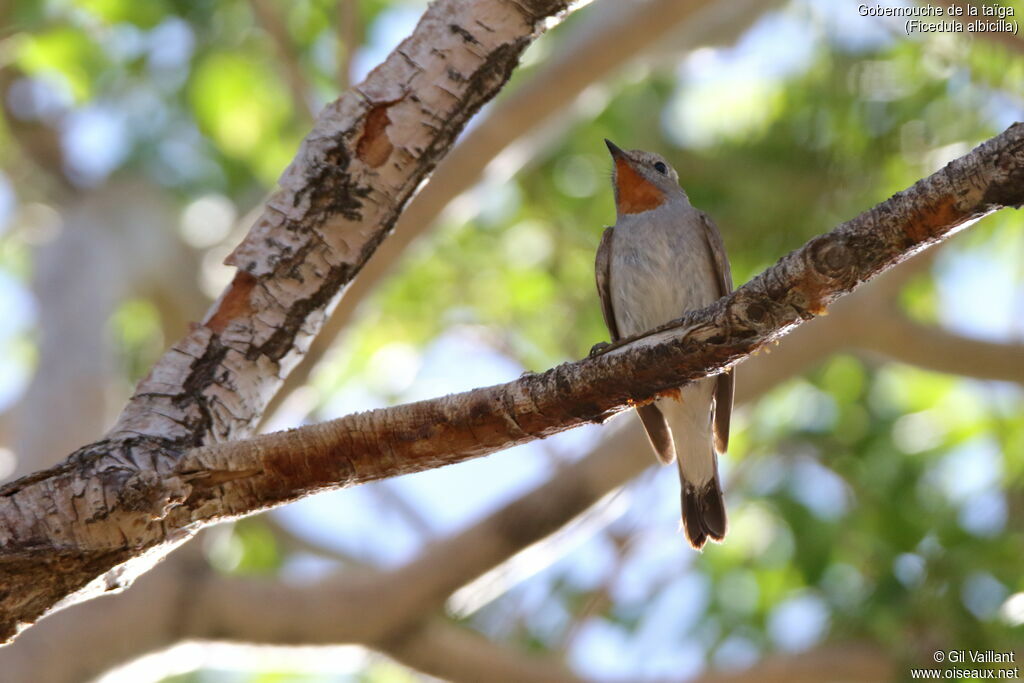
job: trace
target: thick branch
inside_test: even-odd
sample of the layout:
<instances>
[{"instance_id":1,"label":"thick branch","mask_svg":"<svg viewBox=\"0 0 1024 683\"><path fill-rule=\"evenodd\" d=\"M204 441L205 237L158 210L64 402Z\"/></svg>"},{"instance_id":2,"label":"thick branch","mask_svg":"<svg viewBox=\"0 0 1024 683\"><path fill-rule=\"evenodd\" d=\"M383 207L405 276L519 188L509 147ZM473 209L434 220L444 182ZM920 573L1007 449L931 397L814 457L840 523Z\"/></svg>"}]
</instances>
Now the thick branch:
<instances>
[{"instance_id":1,"label":"thick branch","mask_svg":"<svg viewBox=\"0 0 1024 683\"><path fill-rule=\"evenodd\" d=\"M76 539L75 551L101 566L124 559L161 540L184 537L195 525L283 503L313 492L461 461L595 420L734 363L800 323L824 311L829 302L920 249L939 240L969 220L1006 205L1020 206L1024 187L1024 125L1018 124L930 177L793 253L726 299L675 324L607 354L500 385L453 396L348 417L295 432L269 435L246 443L231 443L194 449L175 468L176 475L161 481L155 472L138 472L134 477L115 482L120 499L107 509L106 524L96 524L108 537ZM41 609L39 592L30 590L39 569L70 558L54 552L40 553L37 547L65 547L61 533L80 533L82 525L48 527L37 513L39 499L47 501L49 508L84 514L88 490L76 491L80 474L66 465L16 483L5 490L2 525L7 553L2 559L12 578L5 600L24 609ZM153 520L159 520L166 536L153 538Z\"/></svg>"},{"instance_id":2,"label":"thick branch","mask_svg":"<svg viewBox=\"0 0 1024 683\"><path fill-rule=\"evenodd\" d=\"M8 580L0 587L0 638L6 639L71 593L117 588L128 580L121 569L102 580L103 574L151 548L185 539L193 530L167 524L166 513L189 495L171 475L181 454L195 446L247 436L288 371L304 353L341 289L351 281L395 223L409 197L451 145L469 118L505 83L523 50L544 26L544 20L567 9L566 0L440 0L431 5L414 32L361 85L324 109L259 220L229 259L240 271L201 323L154 365L106 439L82 448L56 469L19 480L0 490L0 570Z\"/></svg>"},{"instance_id":3,"label":"thick branch","mask_svg":"<svg viewBox=\"0 0 1024 683\"><path fill-rule=\"evenodd\" d=\"M1021 186L1020 161L1021 153L1020 130L1012 136L1014 141L1008 143L1007 157L1014 160L1012 165L1008 165L999 171L1005 171L1007 177L997 178L995 182L990 182L994 176L982 173L974 182L962 178L958 189L952 193L952 197L957 197L962 200L967 197L965 201L954 201L950 199L949 206L933 201L934 197L922 203L929 206L924 209L918 208L924 220L918 221L919 225L925 225L924 236L915 235L909 244L903 245L895 252L890 249L891 245L888 240L884 243L887 249L878 251L885 251L888 255L883 254L881 260L876 258L866 259L853 258L854 266L844 262L843 258L837 259L829 256L835 253L835 247L829 247L825 245L819 245L818 253L809 253L804 256L796 257L790 256L798 261L802 259L818 264L822 263L827 267L823 270L807 270L817 276L817 280L822 280L829 284L827 288L815 282L815 278L811 277L811 285L818 285L810 290L805 282L802 290L799 281L785 281L785 275L793 273L783 268L781 274L782 282L798 282L798 291L796 295L792 292L782 292L778 302L782 308L782 313L791 313L795 311L798 317L802 317L812 311L816 310L818 306L807 308L803 306L808 299L808 291L815 292L819 289L828 289L820 297L819 305L823 305L827 300L853 287L850 280L845 274L837 275L833 274L833 269L859 268L866 263L873 263L881 267L894 262L900 257L899 249L910 249L940 238L952 226L968 217L992 210L1006 204L1019 205L1021 200L1012 190L1007 189L1007 185ZM766 339L758 340L758 335L764 335L767 328L761 328L754 324L764 322L762 317L748 315L736 317L745 327L739 326L740 334L739 339L743 348L739 353L749 352L750 348L754 348L768 339L790 323L784 323L785 315L776 315L776 310L771 306L766 312L770 320L764 325L778 325L774 331L768 331ZM710 347L724 343L719 341L715 336L708 337L708 326L696 325L698 319L694 317L689 321L695 325L690 329L692 340L684 337L681 341L674 335L662 350L664 356L670 360L677 358L673 344L684 346L694 341L705 340ZM58 469L49 473L44 473L26 482L22 482L23 487L17 486L3 490L4 496L14 496L33 486L38 486L46 480L47 474L58 477L67 471ZM608 356L612 359L602 358L590 362L593 365L607 364L617 358L625 357L637 350L645 353L651 350L648 346L650 340L636 344L632 348L619 350ZM730 324L734 319L730 316L734 311L734 307L738 304L734 299L726 303L710 309L713 321L725 321ZM139 520L138 510L125 506L124 514L115 520L119 522L123 522L121 531L127 530L132 531L133 522ZM49 500L58 504L70 500L74 501L74 497L69 497L67 490L62 490L59 485L46 489L45 493L51 496ZM190 486L205 478L207 483L217 476L216 472L212 473L181 470L191 481ZM767 296L775 294L768 288L779 281L764 280L768 273L758 280L763 280L760 294ZM842 246L839 253L844 254L843 250L849 251L851 247L858 246L851 233L841 239L848 243ZM749 301L747 306L740 308L739 313L750 313L752 307L759 302L755 296L753 302ZM176 520L180 522L180 518L175 519L173 509L171 514L163 522L173 529ZM5 543L8 539L6 532L12 529L19 530L10 526L0 525L0 530L4 536L0 537ZM116 481L113 490L130 490L130 486L122 486L125 481ZM900 227L905 232L911 232L907 227L913 228L913 220L909 224L904 220L895 221L903 223ZM515 429L523 433L522 425L516 425L514 431L512 425L506 423L506 428L516 437ZM718 363L715 353L720 353L722 349L714 350L710 356L712 366ZM146 490L135 492L143 502L146 496L151 493ZM609 372L614 373L623 367L623 361L617 366L611 365ZM196 499L189 497L181 507L187 507L189 503L195 503ZM648 387L641 390L645 395L649 395L654 390ZM550 389L550 382L546 385L538 384L539 389ZM833 289L830 281L841 282L840 286ZM227 484L228 494L234 486L231 482L223 481ZM252 480L258 476L244 471L241 474L249 474L248 478ZM558 370L540 377L552 376L557 377ZM10 518L0 516L0 522L9 522ZM727 325L726 330L730 334L736 331ZM807 268L793 268L794 263L790 263L791 268L799 271ZM564 373L560 377L567 379L572 376ZM146 521L153 521L143 514L142 519ZM737 357L725 357L725 361L733 360ZM143 481L134 481L135 485L147 483ZM7 514L10 510L0 510L0 514ZM1000 183L1005 187L991 189ZM493 407L500 411L505 411L504 407ZM555 389L562 389L555 381ZM197 487L201 489L202 485L193 487L193 494ZM14 577L18 580L24 580L26 577ZM2 598L7 599L8 595L0 594ZM860 275L857 275L852 282L856 282ZM603 411L598 411L597 416L603 415ZM144 511L153 515L154 510ZM166 503L175 504L169 498ZM19 548L32 550L23 545ZM980 200L972 195L981 195ZM59 538L59 533L55 533L54 537ZM796 323L798 319L794 318L792 323ZM778 324L779 318L783 321L780 325ZM473 423L469 422L471 432ZM775 267L780 268L785 262ZM165 512L162 507L158 512ZM670 333L662 334L663 338ZM240 473L235 471L231 476ZM810 297L811 301L815 301L814 297ZM827 279L821 276L827 274ZM16 508L13 512L20 512ZM966 188L969 191L960 191ZM119 505L125 502L120 500ZM885 227L891 228L892 224ZM71 509L78 511L75 507Z\"/></svg>"},{"instance_id":4,"label":"thick branch","mask_svg":"<svg viewBox=\"0 0 1024 683\"><path fill-rule=\"evenodd\" d=\"M193 601L204 606L189 616L179 637L187 639L228 639L253 643L281 645L325 645L341 643L361 643L392 656L419 670L450 680L529 681L567 681L576 679L558 662L521 655L487 640L478 634L446 622L439 614L414 609L405 611L386 631L375 628L381 621L376 612L376 604L381 601L392 604L398 601L385 593L376 592L381 582L338 573L313 584L298 586L284 582L217 575L211 572L205 576Z\"/></svg>"},{"instance_id":5,"label":"thick branch","mask_svg":"<svg viewBox=\"0 0 1024 683\"><path fill-rule=\"evenodd\" d=\"M925 325L911 320L898 310L882 308L870 319L870 330L856 330L854 343L861 349L877 352L890 359L940 372L982 379L1008 381L1024 384L1024 344L991 342L962 336L931 325Z\"/></svg>"},{"instance_id":6,"label":"thick branch","mask_svg":"<svg viewBox=\"0 0 1024 683\"><path fill-rule=\"evenodd\" d=\"M550 657L543 658L509 649L469 629L438 619L427 621L408 635L388 643L385 652L393 658L417 670L445 680L456 681L487 681L491 683L519 683L523 681L534 683L574 683L582 680L570 672L565 664Z\"/></svg>"},{"instance_id":7,"label":"thick branch","mask_svg":"<svg viewBox=\"0 0 1024 683\"><path fill-rule=\"evenodd\" d=\"M898 304L900 292L910 279L931 267L936 251L932 250L918 255L897 269L889 271L859 291L856 296L845 298L830 311L830 315L811 327L817 332L806 352L819 353L821 357L840 349L873 352L889 359L933 371L986 380L1008 381L1024 384L1024 344L1012 342L996 342L970 338L935 326L923 324L910 319ZM786 348L792 345L794 337L786 339Z\"/></svg>"},{"instance_id":8,"label":"thick branch","mask_svg":"<svg viewBox=\"0 0 1024 683\"><path fill-rule=\"evenodd\" d=\"M314 642L366 642L372 634L407 633L406 644L421 621L441 608L455 583L471 581L576 516L579 507L549 504L568 499L593 503L652 464L643 434L635 420L627 420L603 439L591 454L555 473L550 480L457 534L434 542L406 566L370 579L346 575L341 582L355 581L362 591L378 596L382 603L402 603L405 610L382 609L396 620L374 621L365 635L337 632L337 624L364 623L365 613L348 612L345 603L324 600L322 585L290 588L300 594L308 590L321 599L308 603L294 594L273 603L274 619L224 618L221 609L235 615L236 604L266 604L259 600L220 600L204 605L200 613L183 620L174 608L154 610L154 604L194 604L210 570L186 548L139 581L114 603L102 600L81 605L41 624L0 653L0 667L18 681L32 674L55 682L76 680L102 671L143 650L167 647L187 637L207 637L216 632L220 638L250 642L259 640L251 630L251 623L291 623L292 617L320 624L326 619L330 627L324 632L314 627ZM827 316L800 327L769 355L763 354L744 362L737 401L747 404L788 378L806 370L831 353L846 347L853 331L869 322L863 318L902 284L902 275L915 269L914 263L907 263L839 302ZM384 637L373 646L422 671L430 664L415 657L416 652L398 651L400 640ZM755 679L772 671L794 673L794 662L771 659L750 671L734 674L736 681ZM49 658L41 671L39 652L60 641L73 658ZM305 643L305 630L284 640L261 637L266 644ZM128 651L94 647L96 643L132 643ZM215 587L212 593L235 595L236 586ZM151 615L171 613L171 618L155 622ZM299 539L300 549L322 553ZM326 609L327 616L322 619L308 610ZM722 680L721 674L709 674L699 680ZM110 632L97 632L95 624L109 625ZM451 680L453 671L434 673ZM139 647L139 635L146 632L145 644ZM914 259L918 269L926 253ZM850 680L875 680L861 675ZM507 530L521 530L511 538ZM259 592L265 596L269 582Z\"/></svg>"}]
</instances>

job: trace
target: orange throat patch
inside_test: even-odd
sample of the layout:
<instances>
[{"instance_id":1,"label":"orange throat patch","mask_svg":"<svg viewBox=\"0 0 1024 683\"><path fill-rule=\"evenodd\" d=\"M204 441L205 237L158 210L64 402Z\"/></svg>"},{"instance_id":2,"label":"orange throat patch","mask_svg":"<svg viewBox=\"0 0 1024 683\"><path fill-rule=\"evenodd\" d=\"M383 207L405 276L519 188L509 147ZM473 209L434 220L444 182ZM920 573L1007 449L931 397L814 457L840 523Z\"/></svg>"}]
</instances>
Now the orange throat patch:
<instances>
[{"instance_id":1,"label":"orange throat patch","mask_svg":"<svg viewBox=\"0 0 1024 683\"><path fill-rule=\"evenodd\" d=\"M640 213L659 207L665 200L665 194L659 189L640 175L627 160L618 157L615 162L616 170L617 200L619 211L624 214L633 214Z\"/></svg>"}]
</instances>

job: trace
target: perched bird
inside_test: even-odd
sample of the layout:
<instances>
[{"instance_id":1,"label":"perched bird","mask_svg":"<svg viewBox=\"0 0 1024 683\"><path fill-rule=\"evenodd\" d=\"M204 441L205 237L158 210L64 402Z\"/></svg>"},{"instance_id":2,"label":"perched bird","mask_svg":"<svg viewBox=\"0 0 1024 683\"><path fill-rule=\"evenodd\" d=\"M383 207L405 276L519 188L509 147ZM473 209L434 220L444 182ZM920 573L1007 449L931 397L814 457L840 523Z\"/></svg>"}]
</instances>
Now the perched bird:
<instances>
[{"instance_id":1,"label":"perched bird","mask_svg":"<svg viewBox=\"0 0 1024 683\"><path fill-rule=\"evenodd\" d=\"M691 205L674 169L658 154L636 150L626 151L605 140L614 162L613 180L617 217L614 227L605 228L596 257L596 280L604 318L613 341L639 333L682 316L687 311L705 307L732 290L731 271L720 234L709 217ZM682 523L690 544L700 550L708 538L720 542L728 530L716 457L727 448L735 378L731 371L685 385L677 395L636 408L658 459L665 465L677 459L682 489Z\"/></svg>"}]
</instances>

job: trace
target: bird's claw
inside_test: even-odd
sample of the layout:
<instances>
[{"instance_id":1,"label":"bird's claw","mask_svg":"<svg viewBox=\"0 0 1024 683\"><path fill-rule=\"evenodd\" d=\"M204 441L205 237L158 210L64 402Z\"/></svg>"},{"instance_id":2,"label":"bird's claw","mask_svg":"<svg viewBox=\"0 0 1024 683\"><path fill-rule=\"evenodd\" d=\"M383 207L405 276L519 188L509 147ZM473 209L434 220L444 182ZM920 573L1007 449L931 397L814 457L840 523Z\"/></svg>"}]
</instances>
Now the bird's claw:
<instances>
[{"instance_id":1,"label":"bird's claw","mask_svg":"<svg viewBox=\"0 0 1024 683\"><path fill-rule=\"evenodd\" d=\"M589 353L589 357L593 357L603 352L611 346L611 344L607 342L599 342L592 346Z\"/></svg>"}]
</instances>

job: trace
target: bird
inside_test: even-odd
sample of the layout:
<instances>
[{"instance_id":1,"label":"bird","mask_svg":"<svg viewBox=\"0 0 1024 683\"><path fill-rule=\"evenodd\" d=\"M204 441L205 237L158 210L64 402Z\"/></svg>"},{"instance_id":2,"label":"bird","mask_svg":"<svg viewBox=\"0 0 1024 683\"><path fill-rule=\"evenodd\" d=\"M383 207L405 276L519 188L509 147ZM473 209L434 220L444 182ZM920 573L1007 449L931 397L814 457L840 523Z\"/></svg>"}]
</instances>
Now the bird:
<instances>
[{"instance_id":1,"label":"bird","mask_svg":"<svg viewBox=\"0 0 1024 683\"><path fill-rule=\"evenodd\" d=\"M623 150L608 139L604 140L614 162L612 178L617 216L615 225L604 229L596 257L596 280L603 316L613 342L637 334L683 316L688 311L703 308L732 291L731 270L722 238L710 217L693 206L678 179L678 174L660 154L638 150ZM636 409L657 458L665 465L677 461L680 479L682 525L689 543L700 551L708 539L721 543L727 533L727 520L718 468L718 456L727 450L735 381L732 369L714 377L700 379Z\"/></svg>"}]
</instances>

